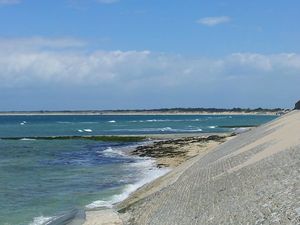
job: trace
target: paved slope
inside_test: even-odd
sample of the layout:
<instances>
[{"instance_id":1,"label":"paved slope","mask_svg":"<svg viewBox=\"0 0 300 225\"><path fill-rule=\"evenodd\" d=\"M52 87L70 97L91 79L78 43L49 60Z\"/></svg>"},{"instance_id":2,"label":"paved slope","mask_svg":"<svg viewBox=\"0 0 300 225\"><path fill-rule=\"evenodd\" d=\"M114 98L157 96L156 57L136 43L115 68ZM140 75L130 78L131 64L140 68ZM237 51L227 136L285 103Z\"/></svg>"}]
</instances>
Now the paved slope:
<instances>
[{"instance_id":1,"label":"paved slope","mask_svg":"<svg viewBox=\"0 0 300 225\"><path fill-rule=\"evenodd\" d=\"M242 134L205 155L191 161L192 165L188 167L184 167L176 181L151 194L127 208L127 220L124 224L137 225L188 225L199 224L203 225L230 224L300 224L300 111L294 111L272 122L246 133Z\"/></svg>"}]
</instances>

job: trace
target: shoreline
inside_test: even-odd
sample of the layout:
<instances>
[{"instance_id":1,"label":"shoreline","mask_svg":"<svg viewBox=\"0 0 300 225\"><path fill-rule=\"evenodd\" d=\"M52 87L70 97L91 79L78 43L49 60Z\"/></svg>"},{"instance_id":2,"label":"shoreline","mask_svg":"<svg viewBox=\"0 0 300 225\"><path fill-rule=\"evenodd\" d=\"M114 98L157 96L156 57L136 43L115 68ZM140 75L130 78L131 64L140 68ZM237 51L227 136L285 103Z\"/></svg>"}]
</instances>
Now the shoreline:
<instances>
[{"instance_id":1,"label":"shoreline","mask_svg":"<svg viewBox=\"0 0 300 225\"><path fill-rule=\"evenodd\" d=\"M160 225L221 224L246 224L266 223L274 224L298 224L300 220L299 195L297 188L299 184L299 164L300 142L299 138L300 126L300 111L293 111L291 113L255 128L228 141L175 167L172 171L137 190L125 200L118 204L109 213L114 219L105 224L130 225L142 225L151 224ZM92 218L95 223L87 223L83 225L105 225L101 221L104 217L98 217L96 211L87 214L87 221Z\"/></svg>"},{"instance_id":2,"label":"shoreline","mask_svg":"<svg viewBox=\"0 0 300 225\"><path fill-rule=\"evenodd\" d=\"M149 157L152 159L154 159L158 168L175 168L184 162L222 143L223 143L235 135L233 133L227 134L222 133L220 134L215 134L197 135L173 137L165 140L153 140L153 143L136 147L135 149L128 154L141 157Z\"/></svg>"},{"instance_id":3,"label":"shoreline","mask_svg":"<svg viewBox=\"0 0 300 225\"><path fill-rule=\"evenodd\" d=\"M230 133L178 133L174 134L170 134L142 135L142 137L147 137L147 142L140 142L142 145L127 152L131 155L141 157L149 157L156 161L155 164L157 168L168 168L172 169L171 172L179 166L200 154L205 153L221 143L225 142L225 136L230 136ZM82 220L83 216L77 217L77 214L67 212L67 213L52 217L47 224L56 225L62 224L56 220L67 219L73 225L73 221ZM83 214L88 216L97 214L99 210L83 208ZM156 176L156 178L140 186L129 195L129 197L149 183L155 182L161 178ZM111 140L112 136L89 136L87 134L88 139L99 140L105 137L107 140ZM157 150L162 148L170 151L170 146L171 145L171 152L167 152L168 156L158 154ZM107 209L105 215L108 214L118 215L113 210ZM182 155L182 152L177 150L183 147L186 155ZM128 135L123 136L122 135L112 138L117 138L121 137L126 139L127 141ZM136 140L136 136L129 136L132 140ZM48 136L45 140L56 138ZM116 206L127 200L127 199L117 203ZM139 140L144 140L141 136L137 136ZM61 136L65 139L69 139L71 137ZM100 206L101 215L104 215ZM41 218L46 221L48 218ZM200 148L197 152L195 148ZM76 222L78 225L83 223ZM17 138L18 140L22 140L22 138ZM96 219L100 219L98 215ZM41 219L36 217L33 219ZM164 177L165 173L161 176Z\"/></svg>"},{"instance_id":4,"label":"shoreline","mask_svg":"<svg viewBox=\"0 0 300 225\"><path fill-rule=\"evenodd\" d=\"M135 202L143 198L150 193L157 191L157 188L161 187L161 184L167 181L174 179L174 174L178 175L177 171L182 167L186 167L189 163L189 161L193 161L196 158L209 152L221 144L230 140L236 136L235 134L231 133L209 134L178 134L175 136L167 137L158 135L156 140L154 140L149 144L138 146L127 154L140 157L148 157L151 159L155 160L155 166L160 169L166 168L171 170L166 173L142 185L132 192L130 194L127 198L117 203L111 208L104 208L106 207L85 210L86 215L86 219L83 225L99 225L114 224L119 225L123 224L119 214L120 211L122 211Z\"/></svg>"},{"instance_id":5,"label":"shoreline","mask_svg":"<svg viewBox=\"0 0 300 225\"><path fill-rule=\"evenodd\" d=\"M300 219L299 197L295 188L299 185L299 156L300 142L299 138L300 124L300 111L294 111L284 116L254 128L245 133L240 134L234 137L230 137L227 141L201 152L194 156L174 166L170 172L142 186L129 195L129 197L117 204L111 209L87 211L85 225L105 225L109 224L122 225L140 225L153 224L157 225L224 224L230 224L234 221L239 224L254 224L258 222L269 223L277 222L281 224L299 224ZM137 155L151 154L150 149L156 151L160 147L169 149L170 145L169 141L164 141L159 144L154 143L147 147L143 147L136 150ZM179 139L172 140L182 148L186 145ZM185 141L193 141L193 137L187 137ZM198 141L202 137L197 137ZM160 158L159 154L155 157Z\"/></svg>"},{"instance_id":6,"label":"shoreline","mask_svg":"<svg viewBox=\"0 0 300 225\"><path fill-rule=\"evenodd\" d=\"M140 116L151 115L155 116L164 115L281 115L288 112L289 111L276 111L272 112L272 111L263 112L259 111L255 112L233 112L229 111L221 112L207 112L203 111L197 112L150 112L145 111L141 112L0 112L0 116L64 116L64 115L68 116L72 115L77 116L75 115L82 116L122 116L124 115L131 116L137 115L135 116L142 115Z\"/></svg>"}]
</instances>

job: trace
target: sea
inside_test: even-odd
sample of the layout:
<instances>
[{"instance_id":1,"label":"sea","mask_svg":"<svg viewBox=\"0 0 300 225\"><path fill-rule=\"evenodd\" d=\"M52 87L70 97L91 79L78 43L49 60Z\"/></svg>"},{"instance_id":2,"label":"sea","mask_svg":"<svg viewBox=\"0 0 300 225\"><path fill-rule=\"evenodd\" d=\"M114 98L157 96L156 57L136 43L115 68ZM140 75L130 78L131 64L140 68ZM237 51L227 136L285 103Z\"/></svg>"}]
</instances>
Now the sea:
<instances>
[{"instance_id":1,"label":"sea","mask_svg":"<svg viewBox=\"0 0 300 225\"><path fill-rule=\"evenodd\" d=\"M168 172L167 168L157 168L153 159L145 157L130 156L126 154L138 146L150 143L151 140L135 142L102 141L83 139L41 139L37 137L55 137L97 135L139 135L162 134L197 133L215 133L232 132L243 127L256 126L269 122L277 117L272 115L45 115L7 116L1 115L0 120L0 225L25 225L62 224L68 221L83 219L83 211L104 207L110 207L128 197L128 195L144 184Z\"/></svg>"}]
</instances>

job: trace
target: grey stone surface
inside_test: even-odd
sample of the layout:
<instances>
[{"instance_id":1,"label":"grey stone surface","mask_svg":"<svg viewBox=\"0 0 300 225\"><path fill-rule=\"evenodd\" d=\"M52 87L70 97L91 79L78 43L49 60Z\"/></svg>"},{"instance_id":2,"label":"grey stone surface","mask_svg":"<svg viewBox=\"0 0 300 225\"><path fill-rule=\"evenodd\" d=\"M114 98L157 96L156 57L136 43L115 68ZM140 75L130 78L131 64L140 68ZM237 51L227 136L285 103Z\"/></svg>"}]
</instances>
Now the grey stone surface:
<instances>
[{"instance_id":1,"label":"grey stone surface","mask_svg":"<svg viewBox=\"0 0 300 225\"><path fill-rule=\"evenodd\" d=\"M130 216L125 224L132 225L209 225L224 224L245 225L249 224L266 225L275 225L279 224L294 225L300 224L300 145L289 148L265 158L257 162L230 172L232 168L242 164L252 156L270 146L272 143L267 142L247 151L236 154L232 154L261 137L267 135L279 127L274 127L271 123L242 135L222 145L198 160L180 175L177 181L129 207L127 211Z\"/></svg>"}]
</instances>

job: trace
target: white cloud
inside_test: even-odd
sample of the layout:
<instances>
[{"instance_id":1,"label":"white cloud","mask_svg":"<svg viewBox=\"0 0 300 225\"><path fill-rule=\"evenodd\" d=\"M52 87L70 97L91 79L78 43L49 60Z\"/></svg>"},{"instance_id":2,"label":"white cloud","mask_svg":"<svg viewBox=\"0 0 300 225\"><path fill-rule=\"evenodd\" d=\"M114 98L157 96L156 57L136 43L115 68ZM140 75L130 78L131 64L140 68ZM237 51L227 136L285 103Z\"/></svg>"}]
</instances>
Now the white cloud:
<instances>
[{"instance_id":1,"label":"white cloud","mask_svg":"<svg viewBox=\"0 0 300 225\"><path fill-rule=\"evenodd\" d=\"M264 54L254 53L236 53L217 58L200 57L194 58L148 51L117 51L89 50L85 47L86 43L77 39L65 38L47 39L47 38L0 39L0 91L8 88L22 90L35 90L40 89L47 90L60 88L62 93L66 86L69 91L86 90L93 88L99 90L98 95L103 96L113 95L123 99L133 95L140 98L157 97L164 94L178 97L187 96L182 102L187 102L190 96L201 96L202 100L209 95L217 97L217 93L225 95L221 98L229 99L233 97L238 98L255 98L262 101L258 94L266 92L272 100L278 94L278 90L282 90L282 94L289 98L292 94L297 95L298 91L297 85L300 81L300 55L295 53ZM37 90L33 95L39 95Z\"/></svg>"},{"instance_id":2,"label":"white cloud","mask_svg":"<svg viewBox=\"0 0 300 225\"><path fill-rule=\"evenodd\" d=\"M0 0L0 5L8 5L17 4L21 3L21 0Z\"/></svg>"},{"instance_id":3,"label":"white cloud","mask_svg":"<svg viewBox=\"0 0 300 225\"><path fill-rule=\"evenodd\" d=\"M138 84L149 83L167 86L179 86L185 83L194 82L205 83L235 77L247 76L252 77L270 74L279 75L276 73L292 74L296 74L300 72L300 55L293 53L289 54L285 53L269 55L254 53L236 53L220 58L213 59L207 58L192 59L177 55L169 55L161 53L155 53L148 51L107 51L97 50L90 52L84 51L85 42L79 40L67 38L57 39L35 38L11 39L0 39L0 86L25 86L29 84L40 83L65 85L94 86L100 86L108 82L114 85L118 83L129 84Z\"/></svg>"},{"instance_id":4,"label":"white cloud","mask_svg":"<svg viewBox=\"0 0 300 225\"><path fill-rule=\"evenodd\" d=\"M254 53L234 53L227 57L225 61L227 65L233 65L235 69L242 68L248 71L256 71L261 74L268 73L284 73L292 74L300 72L300 55L295 53L289 53L269 54L269 55Z\"/></svg>"},{"instance_id":5,"label":"white cloud","mask_svg":"<svg viewBox=\"0 0 300 225\"><path fill-rule=\"evenodd\" d=\"M215 26L221 24L230 22L231 18L227 16L222 16L218 17L208 17L202 18L198 20L197 19L197 23L207 26Z\"/></svg>"}]
</instances>

